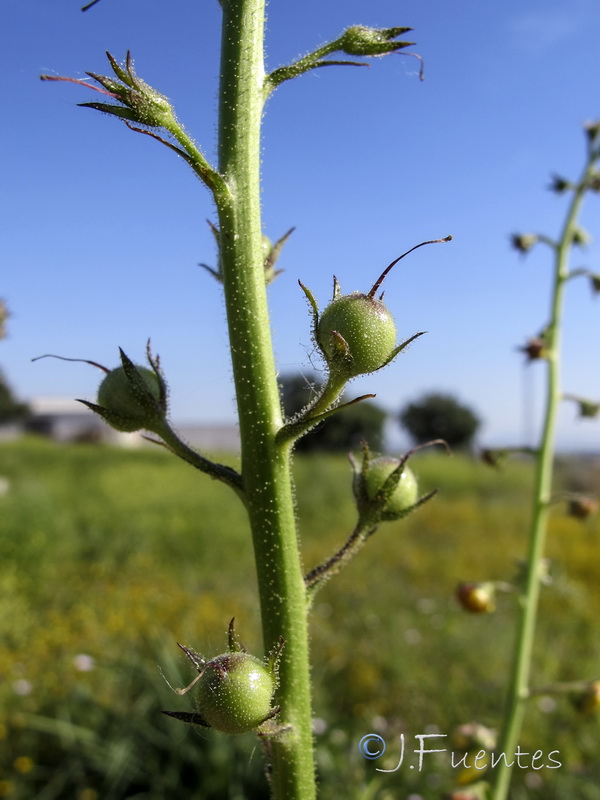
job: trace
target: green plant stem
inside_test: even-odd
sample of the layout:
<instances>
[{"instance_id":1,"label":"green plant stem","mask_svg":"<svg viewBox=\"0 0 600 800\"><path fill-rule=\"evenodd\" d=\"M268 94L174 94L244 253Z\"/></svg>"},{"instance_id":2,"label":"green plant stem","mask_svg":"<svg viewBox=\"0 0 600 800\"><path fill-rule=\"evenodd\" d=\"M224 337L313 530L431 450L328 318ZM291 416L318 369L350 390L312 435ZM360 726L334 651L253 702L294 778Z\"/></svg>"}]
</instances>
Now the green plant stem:
<instances>
[{"instance_id":1,"label":"green plant stem","mask_svg":"<svg viewBox=\"0 0 600 800\"><path fill-rule=\"evenodd\" d=\"M166 124L164 127L177 141L181 145L189 163L199 177L212 191L216 201L220 199L222 203L227 190L225 183L222 178L211 166L192 139L178 122L174 121L172 124Z\"/></svg>"},{"instance_id":2,"label":"green plant stem","mask_svg":"<svg viewBox=\"0 0 600 800\"><path fill-rule=\"evenodd\" d=\"M253 538L260 601L265 652L273 651L281 635L285 640L280 669L280 683L275 702L282 707L278 722L290 728L269 742L272 796L278 800L311 800L316 796L313 761L306 593L298 548L290 463L290 445L276 442L276 434L283 422L269 325L261 234L260 203L260 127L263 104L264 67L263 62L264 0L224 0L219 111L219 171L230 191L216 196L219 218L221 263L240 427L242 470L245 497Z\"/></svg>"},{"instance_id":3,"label":"green plant stem","mask_svg":"<svg viewBox=\"0 0 600 800\"><path fill-rule=\"evenodd\" d=\"M560 240L554 247L555 254L554 279L549 322L546 332L548 344L545 414L537 458L527 570L524 586L519 598L520 616L502 737L497 751L505 754L509 764L518 744L530 689L529 683L532 665L532 657L541 583L542 560L544 556L549 510L551 499L557 411L561 398L560 380L561 328L565 285L569 277L569 256L573 241L577 218L586 188L586 182L595 162L591 154L584 174L574 193L567 215ZM491 800L507 800L513 770L501 759L495 773Z\"/></svg>"}]
</instances>

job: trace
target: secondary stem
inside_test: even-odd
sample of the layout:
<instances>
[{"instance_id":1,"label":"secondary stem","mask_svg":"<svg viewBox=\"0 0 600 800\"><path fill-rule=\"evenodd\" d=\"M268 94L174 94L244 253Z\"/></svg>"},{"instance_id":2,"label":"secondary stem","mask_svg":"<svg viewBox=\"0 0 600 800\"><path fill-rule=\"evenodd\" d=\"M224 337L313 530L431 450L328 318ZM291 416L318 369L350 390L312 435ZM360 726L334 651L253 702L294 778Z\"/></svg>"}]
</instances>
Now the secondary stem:
<instances>
[{"instance_id":1,"label":"secondary stem","mask_svg":"<svg viewBox=\"0 0 600 800\"><path fill-rule=\"evenodd\" d=\"M221 260L240 428L244 490L253 537L265 651L270 652L283 635L285 642L280 670L280 684L276 700L281 707L279 722L290 729L272 740L269 747L272 763L272 794L278 800L311 800L316 796L313 766L306 593L298 548L290 465L290 445L276 442L276 434L283 422L269 325L261 237L260 200L260 126L263 107L264 64L263 59L264 0L222 0L223 16L219 118L219 171L229 186L229 193L216 198L219 216Z\"/></svg>"},{"instance_id":2,"label":"secondary stem","mask_svg":"<svg viewBox=\"0 0 600 800\"><path fill-rule=\"evenodd\" d=\"M530 692L529 684L541 582L542 561L544 554L551 497L557 411L561 398L560 379L561 327L565 285L569 277L568 263L578 215L594 160L591 155L582 178L573 196L559 242L555 247L554 283L551 304L549 325L546 331L548 351L546 401L545 413L537 459L527 571L525 582L519 601L521 610L511 679L509 687L504 730L498 751L506 754L509 764L511 755L516 751L525 713L525 708ZM492 800L507 800L512 773L505 761L501 761L495 772Z\"/></svg>"}]
</instances>

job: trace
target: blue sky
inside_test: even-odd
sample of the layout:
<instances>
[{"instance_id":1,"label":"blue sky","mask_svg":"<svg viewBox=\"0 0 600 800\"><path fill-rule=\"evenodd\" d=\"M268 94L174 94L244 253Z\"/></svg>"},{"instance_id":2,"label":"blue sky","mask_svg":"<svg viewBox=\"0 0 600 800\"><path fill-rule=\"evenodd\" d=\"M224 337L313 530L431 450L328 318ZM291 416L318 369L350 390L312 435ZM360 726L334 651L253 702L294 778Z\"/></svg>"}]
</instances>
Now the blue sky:
<instances>
[{"instance_id":1,"label":"blue sky","mask_svg":"<svg viewBox=\"0 0 600 800\"><path fill-rule=\"evenodd\" d=\"M532 441L543 390L543 367L525 364L516 348L543 326L548 312L550 260L543 249L524 260L510 249L507 237L516 230L557 234L567 201L545 190L552 172L576 179L583 165L583 122L600 118L600 4L595 0L456 0L308 0L298 3L271 0L267 34L267 66L272 70L334 37L351 24L412 26L415 48L425 61L425 81L418 81L418 61L400 54L373 61L371 69L331 68L316 71L282 86L268 103L263 138L263 200L265 231L272 239L297 226L279 261L285 272L270 289L274 339L280 372L310 371L314 359L305 300L296 282L299 277L325 305L335 272L346 291L366 290L390 260L422 240L453 234L453 243L422 248L399 264L387 280L386 299L403 339L422 329L429 331L385 371L353 382L352 393L373 392L389 412L429 390L449 391L472 406L485 422L481 437L487 444ZM213 215L209 194L175 154L108 117L75 105L96 98L83 87L39 82L41 72L83 78L86 70L107 74L106 49L121 60L131 48L139 76L171 98L179 116L210 158L215 152L220 7L215 0L104 0L84 14L77 0L4 0L0 79L3 95L0 294L10 305L9 338L0 344L0 364L20 396L54 395L93 398L100 373L87 365L30 358L48 352L116 365L118 345L141 361L148 336L161 356L171 391L172 417L177 421L231 421L236 417L220 288L196 263L215 263L214 245L205 220ZM564 390L600 399L597 347L600 330L600 298L592 298L586 281L574 281L569 288L566 316ZM600 423L575 421L575 407L565 404L560 421L563 446L600 448ZM572 263L600 271L600 248L594 243ZM588 199L583 223L600 236L597 197Z\"/></svg>"}]
</instances>

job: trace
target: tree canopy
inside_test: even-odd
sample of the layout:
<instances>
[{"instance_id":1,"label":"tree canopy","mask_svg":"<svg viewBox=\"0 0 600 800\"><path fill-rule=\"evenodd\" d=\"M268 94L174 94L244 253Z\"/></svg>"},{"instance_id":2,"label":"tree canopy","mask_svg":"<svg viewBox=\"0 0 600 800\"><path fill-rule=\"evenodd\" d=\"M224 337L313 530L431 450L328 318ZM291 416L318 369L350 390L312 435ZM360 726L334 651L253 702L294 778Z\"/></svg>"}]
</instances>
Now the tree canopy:
<instances>
[{"instance_id":1,"label":"tree canopy","mask_svg":"<svg viewBox=\"0 0 600 800\"><path fill-rule=\"evenodd\" d=\"M471 446L476 433L480 425L480 420L474 412L451 395L439 393L430 393L415 401L409 403L400 411L399 418L401 426L409 435L415 444L421 444L434 439L444 439L452 449L467 449Z\"/></svg>"}]
</instances>

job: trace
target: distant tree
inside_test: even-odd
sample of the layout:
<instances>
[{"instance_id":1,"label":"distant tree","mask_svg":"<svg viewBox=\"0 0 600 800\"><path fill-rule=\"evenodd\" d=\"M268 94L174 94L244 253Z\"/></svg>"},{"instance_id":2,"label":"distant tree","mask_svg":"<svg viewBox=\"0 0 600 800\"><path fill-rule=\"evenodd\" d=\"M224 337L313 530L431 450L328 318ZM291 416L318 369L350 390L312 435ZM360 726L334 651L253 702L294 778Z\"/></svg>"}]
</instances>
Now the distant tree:
<instances>
[{"instance_id":1,"label":"distant tree","mask_svg":"<svg viewBox=\"0 0 600 800\"><path fill-rule=\"evenodd\" d=\"M15 398L2 373L0 371L0 424L21 420L27 417L29 410L27 405L19 402ZM4 301L0 298L0 340L6 337L6 321L10 315Z\"/></svg>"},{"instance_id":2,"label":"distant tree","mask_svg":"<svg viewBox=\"0 0 600 800\"><path fill-rule=\"evenodd\" d=\"M367 401L363 401L339 412L321 423L298 442L296 449L304 452L320 450L336 452L345 452L357 447L362 439L366 439L374 449L381 448L383 439L383 427L387 413L374 403ZM280 385L283 407L287 416L291 417L305 407L312 398L312 386L316 377L310 375L306 377L296 374L280 377Z\"/></svg>"},{"instance_id":3,"label":"distant tree","mask_svg":"<svg viewBox=\"0 0 600 800\"><path fill-rule=\"evenodd\" d=\"M29 409L27 405L18 401L14 396L12 391L1 372L0 375L0 425L23 420L29 415Z\"/></svg>"},{"instance_id":4,"label":"distant tree","mask_svg":"<svg viewBox=\"0 0 600 800\"><path fill-rule=\"evenodd\" d=\"M1 298L0 301L0 339L5 338L6 334L6 320L8 319L9 313L5 303Z\"/></svg>"},{"instance_id":5,"label":"distant tree","mask_svg":"<svg viewBox=\"0 0 600 800\"><path fill-rule=\"evenodd\" d=\"M409 435L415 444L420 444L431 440L440 438L445 440L452 449L468 449L471 445L475 435L480 425L480 420L472 410L461 404L453 396L437 393L432 393L406 405L399 414L400 424Z\"/></svg>"}]
</instances>

